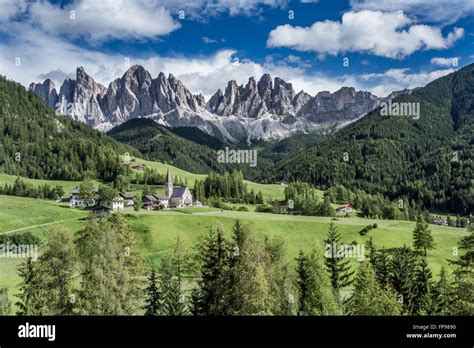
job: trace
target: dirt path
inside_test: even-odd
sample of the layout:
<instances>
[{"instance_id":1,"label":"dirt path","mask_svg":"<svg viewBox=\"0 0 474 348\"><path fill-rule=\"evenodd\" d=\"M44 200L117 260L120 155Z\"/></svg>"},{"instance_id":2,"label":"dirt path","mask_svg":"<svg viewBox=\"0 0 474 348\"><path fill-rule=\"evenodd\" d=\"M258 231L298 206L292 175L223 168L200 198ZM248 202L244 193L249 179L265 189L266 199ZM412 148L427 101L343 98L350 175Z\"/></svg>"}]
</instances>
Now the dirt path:
<instances>
[{"instance_id":1,"label":"dirt path","mask_svg":"<svg viewBox=\"0 0 474 348\"><path fill-rule=\"evenodd\" d=\"M34 225L21 228L4 232L0 232L0 235L5 234L10 234L16 232L33 228L51 225L69 221L73 220L77 220L77 218L71 218L73 219L69 219L63 220L55 221L47 223Z\"/></svg>"}]
</instances>

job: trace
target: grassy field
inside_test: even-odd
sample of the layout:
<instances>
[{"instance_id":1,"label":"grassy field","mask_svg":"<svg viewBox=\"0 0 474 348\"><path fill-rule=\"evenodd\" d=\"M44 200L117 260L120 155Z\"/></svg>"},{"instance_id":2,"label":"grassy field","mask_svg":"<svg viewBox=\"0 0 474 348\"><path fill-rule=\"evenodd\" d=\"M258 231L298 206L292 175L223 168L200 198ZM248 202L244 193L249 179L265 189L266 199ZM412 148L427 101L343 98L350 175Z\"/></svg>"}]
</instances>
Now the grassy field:
<instances>
[{"instance_id":1,"label":"grassy field","mask_svg":"<svg viewBox=\"0 0 474 348\"><path fill-rule=\"evenodd\" d=\"M131 224L139 228L148 227L150 236L148 245L143 247L144 254L153 261L172 247L175 239L179 235L187 246L191 246L199 235L208 231L209 227L221 223L229 233L236 219L240 219L248 226L256 238L279 236L284 240L287 254L288 261L293 262L300 248L308 251L317 241L322 242L326 235L331 218L265 214L252 212L216 211L187 214L174 211L162 211L160 212L146 212L137 214L129 214L128 218ZM415 222L386 220L375 220L353 217L351 218L339 218L333 221L341 234L344 243L349 244L354 241L363 245L372 236L377 249L412 245L412 232L415 226ZM447 259L453 259L452 251L461 237L466 234L466 229L429 225L437 248L428 251L428 262L436 276L442 265L449 267ZM359 231L364 227L375 222L379 228L371 230L366 236L360 236Z\"/></svg>"},{"instance_id":2,"label":"grassy field","mask_svg":"<svg viewBox=\"0 0 474 348\"><path fill-rule=\"evenodd\" d=\"M33 185L36 186L47 184L53 187L59 185L63 187L67 195L74 188L80 185L80 181L72 181L54 180L32 179L27 178L23 177L19 177L24 181ZM16 181L16 176L4 174L0 174L0 186L4 186L6 184L12 185ZM97 186L99 183L98 181L93 181Z\"/></svg>"},{"instance_id":3,"label":"grassy field","mask_svg":"<svg viewBox=\"0 0 474 348\"><path fill-rule=\"evenodd\" d=\"M69 208L67 205L50 201L28 198L0 195L0 234L20 233L28 231L38 236L41 240L45 240L49 232L56 228L61 227L73 232L79 230L84 223L81 219L87 216L88 212ZM17 268L21 262L21 259L0 257L0 287L7 287L13 304L17 300L14 296L18 282Z\"/></svg>"},{"instance_id":4,"label":"grassy field","mask_svg":"<svg viewBox=\"0 0 474 348\"><path fill-rule=\"evenodd\" d=\"M249 212L227 211L205 207L194 207L168 211L141 211L137 213L130 210L125 213L127 219L137 232L141 250L148 264L157 264L162 256L169 252L173 246L177 235L181 237L186 247L192 248L198 237L220 222L227 233L231 232L235 220L239 219L250 228L252 235L259 240L265 236L282 238L284 242L288 261L293 264L299 249L308 250L325 238L331 218L257 213L251 208ZM0 195L0 233L18 233L29 231L44 241L51 230L61 227L73 233L79 230L84 224L84 218L88 215L87 211L69 208L67 204L35 199ZM367 219L355 217L341 217L333 220L341 235L344 243L349 244L353 242L364 244L372 236L377 249L412 245L412 232L415 226L415 222ZM434 250L428 250L428 262L436 279L442 265L451 268L447 260L454 259L453 250L461 237L467 233L466 229L429 225L436 245ZM17 275L17 268L21 259L0 258L0 287L7 287L13 302L17 301L14 296L19 279ZM372 230L365 236L360 236L359 232L363 227L376 222L379 227ZM358 262L352 258L352 262L355 267Z\"/></svg>"}]
</instances>

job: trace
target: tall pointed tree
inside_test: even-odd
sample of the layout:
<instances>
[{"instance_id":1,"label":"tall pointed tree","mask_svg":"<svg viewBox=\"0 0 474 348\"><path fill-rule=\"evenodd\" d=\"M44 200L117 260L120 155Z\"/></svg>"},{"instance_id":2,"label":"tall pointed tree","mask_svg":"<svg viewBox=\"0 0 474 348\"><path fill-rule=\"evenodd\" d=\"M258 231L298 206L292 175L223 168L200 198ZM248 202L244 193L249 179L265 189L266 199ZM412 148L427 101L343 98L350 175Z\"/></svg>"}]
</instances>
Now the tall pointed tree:
<instances>
[{"instance_id":1,"label":"tall pointed tree","mask_svg":"<svg viewBox=\"0 0 474 348\"><path fill-rule=\"evenodd\" d=\"M427 249L431 249L434 248L434 243L432 235L427 223L423 219L421 213L418 217L417 222L415 228L413 232L413 246L415 250L423 250L426 257L427 255Z\"/></svg>"},{"instance_id":2,"label":"tall pointed tree","mask_svg":"<svg viewBox=\"0 0 474 348\"><path fill-rule=\"evenodd\" d=\"M75 247L70 233L63 229L56 229L50 234L48 239L36 264L36 269L38 276L38 282L36 285L36 290L44 300L43 311L43 315L69 315L73 314L73 307L76 301L72 286L76 267L76 258Z\"/></svg>"},{"instance_id":3,"label":"tall pointed tree","mask_svg":"<svg viewBox=\"0 0 474 348\"><path fill-rule=\"evenodd\" d=\"M450 305L452 301L453 291L449 275L445 267L443 265L440 272L438 281L433 288L433 294L434 310L435 314L442 315L447 315L449 312Z\"/></svg>"},{"instance_id":4,"label":"tall pointed tree","mask_svg":"<svg viewBox=\"0 0 474 348\"><path fill-rule=\"evenodd\" d=\"M228 305L225 300L226 286L226 281L225 276L229 258L228 243L225 239L222 226L218 224L217 229L211 228L208 235L201 240L198 245L198 259L197 259L200 275L200 279L192 294L192 313L196 315L223 315L228 313Z\"/></svg>"},{"instance_id":5,"label":"tall pointed tree","mask_svg":"<svg viewBox=\"0 0 474 348\"><path fill-rule=\"evenodd\" d=\"M338 254L338 249L344 246L341 240L342 239L332 221L329 226L327 237L324 241L326 244L326 250L330 250L329 255L326 255L325 264L330 275L332 287L338 292L342 288L351 284L351 277L354 271L351 271L350 260L345 258Z\"/></svg>"},{"instance_id":6,"label":"tall pointed tree","mask_svg":"<svg viewBox=\"0 0 474 348\"><path fill-rule=\"evenodd\" d=\"M18 285L19 292L16 296L20 300L15 304L19 309L16 314L22 316L33 315L42 315L42 310L43 302L41 297L37 290L38 278L38 274L36 270L36 263L30 255L18 268L18 274L20 278L20 282Z\"/></svg>"},{"instance_id":7,"label":"tall pointed tree","mask_svg":"<svg viewBox=\"0 0 474 348\"><path fill-rule=\"evenodd\" d=\"M424 257L420 257L417 261L417 264L415 270L413 288L413 295L410 310L412 314L417 315L425 315L430 314L434 311L432 299L432 274Z\"/></svg>"},{"instance_id":8,"label":"tall pointed tree","mask_svg":"<svg viewBox=\"0 0 474 348\"><path fill-rule=\"evenodd\" d=\"M323 252L318 245L307 256L300 252L298 259L297 276L296 284L299 291L299 306L298 315L339 315L340 311L337 300L331 286L331 279L324 265Z\"/></svg>"},{"instance_id":9,"label":"tall pointed tree","mask_svg":"<svg viewBox=\"0 0 474 348\"><path fill-rule=\"evenodd\" d=\"M147 289L146 287L145 292L146 296L145 300L145 304L144 308L146 316L159 315L162 313L162 301L161 296L158 285L158 280L157 275L155 269L152 269L149 276Z\"/></svg>"},{"instance_id":10,"label":"tall pointed tree","mask_svg":"<svg viewBox=\"0 0 474 348\"><path fill-rule=\"evenodd\" d=\"M395 293L389 289L383 289L377 281L376 277L370 262L364 261L359 264L354 283L354 290L351 296L346 303L346 310L349 315L366 315L370 316L377 315L399 315L401 311L401 305L397 302Z\"/></svg>"},{"instance_id":11,"label":"tall pointed tree","mask_svg":"<svg viewBox=\"0 0 474 348\"><path fill-rule=\"evenodd\" d=\"M410 249L405 246L404 247L395 249L392 252L392 256L390 260L390 282L397 295L397 301L403 304L404 311L410 313L410 310L414 295L414 283L416 268L416 254Z\"/></svg>"}]
</instances>

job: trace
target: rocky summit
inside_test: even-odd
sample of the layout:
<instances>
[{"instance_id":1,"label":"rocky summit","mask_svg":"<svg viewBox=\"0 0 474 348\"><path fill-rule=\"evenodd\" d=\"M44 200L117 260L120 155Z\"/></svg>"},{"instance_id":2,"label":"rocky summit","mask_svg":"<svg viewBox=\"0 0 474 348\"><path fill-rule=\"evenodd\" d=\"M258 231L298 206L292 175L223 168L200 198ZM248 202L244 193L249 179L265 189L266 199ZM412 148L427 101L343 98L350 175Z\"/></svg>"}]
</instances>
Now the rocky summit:
<instances>
[{"instance_id":1,"label":"rocky summit","mask_svg":"<svg viewBox=\"0 0 474 348\"><path fill-rule=\"evenodd\" d=\"M163 125L170 127L196 127L208 133L233 142L252 139L281 139L298 132L306 133L336 124L342 126L366 114L378 106L384 100L366 91L357 91L351 87L344 87L333 93L324 90L313 97L303 91L296 93L292 85L278 77L272 78L269 74L265 74L257 81L254 77L250 77L247 83L239 86L235 80L229 81L224 90L219 89L206 103L204 96L192 94L180 80L170 74L160 73L155 79L143 66L135 65L128 69L123 76L113 81L106 87L96 81L81 67L77 68L75 79L65 79L58 92L50 78L41 83L32 83L28 89L39 96L60 114L64 114L100 130L105 131L132 118L143 117L150 118Z\"/></svg>"}]
</instances>

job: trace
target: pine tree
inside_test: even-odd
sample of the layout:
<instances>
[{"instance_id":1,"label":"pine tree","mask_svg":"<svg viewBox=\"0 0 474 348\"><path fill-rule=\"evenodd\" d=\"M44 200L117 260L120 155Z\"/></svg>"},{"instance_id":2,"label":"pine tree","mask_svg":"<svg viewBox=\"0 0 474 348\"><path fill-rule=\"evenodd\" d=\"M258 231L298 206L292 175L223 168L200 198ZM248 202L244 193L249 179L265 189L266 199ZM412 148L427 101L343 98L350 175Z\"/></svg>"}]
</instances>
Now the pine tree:
<instances>
[{"instance_id":1,"label":"pine tree","mask_svg":"<svg viewBox=\"0 0 474 348\"><path fill-rule=\"evenodd\" d=\"M38 278L36 270L36 265L31 256L26 258L24 262L18 267L18 273L21 280L18 286L19 294L15 295L20 299L15 305L19 308L17 315L23 316L32 315L41 315L42 313L41 308L43 304L42 300L36 290L38 281Z\"/></svg>"},{"instance_id":2,"label":"pine tree","mask_svg":"<svg viewBox=\"0 0 474 348\"><path fill-rule=\"evenodd\" d=\"M460 239L459 245L459 249L464 250L464 254L460 256L458 260L453 263L457 266L454 272L453 300L449 312L454 315L474 315L474 225L472 224L468 226L469 234Z\"/></svg>"},{"instance_id":3,"label":"pine tree","mask_svg":"<svg viewBox=\"0 0 474 348\"><path fill-rule=\"evenodd\" d=\"M373 238L371 237L370 237L365 246L368 251L368 257L369 261L374 268L376 268L377 258L377 251L373 242Z\"/></svg>"},{"instance_id":4,"label":"pine tree","mask_svg":"<svg viewBox=\"0 0 474 348\"><path fill-rule=\"evenodd\" d=\"M397 295L397 302L402 303L405 312L410 312L412 301L413 303L414 289L413 280L415 279L416 257L412 250L411 250L405 246L404 247L395 249L389 263L390 269L390 283Z\"/></svg>"},{"instance_id":5,"label":"pine tree","mask_svg":"<svg viewBox=\"0 0 474 348\"><path fill-rule=\"evenodd\" d=\"M377 253L377 257L374 269L379 283L383 288L386 288L390 283L390 260L388 254L385 250L382 250Z\"/></svg>"},{"instance_id":6,"label":"pine tree","mask_svg":"<svg viewBox=\"0 0 474 348\"><path fill-rule=\"evenodd\" d=\"M296 271L297 278L296 279L296 287L299 293L298 302L298 313L304 313L306 308L306 302L309 296L310 279L309 268L309 261L308 257L304 254L303 250L300 249L298 257L296 259L297 264Z\"/></svg>"},{"instance_id":7,"label":"pine tree","mask_svg":"<svg viewBox=\"0 0 474 348\"><path fill-rule=\"evenodd\" d=\"M0 288L0 316L3 316L10 315L11 311L11 304L8 293L8 289L6 288Z\"/></svg>"},{"instance_id":8,"label":"pine tree","mask_svg":"<svg viewBox=\"0 0 474 348\"><path fill-rule=\"evenodd\" d=\"M432 275L431 271L428 267L427 262L425 258L419 258L415 268L413 284L413 293L412 300L410 308L410 312L415 315L425 315L433 313L432 292Z\"/></svg>"},{"instance_id":9,"label":"pine tree","mask_svg":"<svg viewBox=\"0 0 474 348\"><path fill-rule=\"evenodd\" d=\"M418 218L416 226L413 232L413 246L415 250L424 249L424 255L427 256L427 249L431 249L434 247L434 243L433 238L427 224L420 215Z\"/></svg>"},{"instance_id":10,"label":"pine tree","mask_svg":"<svg viewBox=\"0 0 474 348\"><path fill-rule=\"evenodd\" d=\"M347 286L351 284L351 280L350 278L355 271L350 272L350 260L338 255L338 249L341 247L345 247L341 241L341 237L337 231L337 230L332 221L329 226L327 238L323 241L326 243L326 250L330 250L332 252L328 255L326 255L325 264L328 271L330 275L332 287L337 292L342 288Z\"/></svg>"},{"instance_id":11,"label":"pine tree","mask_svg":"<svg viewBox=\"0 0 474 348\"><path fill-rule=\"evenodd\" d=\"M152 269L150 273L148 282L148 286L145 290L146 298L145 300L146 304L143 309L145 310L145 316L160 315L162 312L162 303L160 291L159 291L157 275L155 269Z\"/></svg>"},{"instance_id":12,"label":"pine tree","mask_svg":"<svg viewBox=\"0 0 474 348\"><path fill-rule=\"evenodd\" d=\"M196 287L192 293L192 313L195 315L223 315L228 313L228 305L224 296L227 290L225 286L225 281L226 269L228 262L228 242L225 240L222 226L218 225L216 230L211 228L208 235L203 238L198 245L198 262L200 270L200 279Z\"/></svg>"},{"instance_id":13,"label":"pine tree","mask_svg":"<svg viewBox=\"0 0 474 348\"><path fill-rule=\"evenodd\" d=\"M264 202L264 200L263 195L261 191L259 191L256 195L255 200L256 204L263 204Z\"/></svg>"},{"instance_id":14,"label":"pine tree","mask_svg":"<svg viewBox=\"0 0 474 348\"><path fill-rule=\"evenodd\" d=\"M375 274L369 262L363 260L359 265L354 282L354 290L351 296L346 303L346 310L349 315L366 315L370 316L377 315L399 315L401 311L401 307L399 303L397 303L395 294L392 290L383 289L377 281Z\"/></svg>"},{"instance_id":15,"label":"pine tree","mask_svg":"<svg viewBox=\"0 0 474 348\"><path fill-rule=\"evenodd\" d=\"M440 272L438 281L433 288L433 294L434 310L435 314L442 315L447 315L449 312L450 305L452 301L452 291L453 291L450 279L445 267L443 265Z\"/></svg>"},{"instance_id":16,"label":"pine tree","mask_svg":"<svg viewBox=\"0 0 474 348\"><path fill-rule=\"evenodd\" d=\"M75 297L72 286L74 274L76 267L76 260L75 247L70 233L63 229L56 229L49 237L44 246L43 251L36 264L37 279L36 288L37 295L43 298L44 303L42 310L42 315L72 315L75 302Z\"/></svg>"},{"instance_id":17,"label":"pine tree","mask_svg":"<svg viewBox=\"0 0 474 348\"><path fill-rule=\"evenodd\" d=\"M76 242L78 258L81 262L80 267L81 285L78 294L78 304L80 313L90 315L116 315L131 314L130 298L129 297L131 285L124 259L125 257L123 246L120 242L116 232L113 228L111 223L106 219L95 220L91 218L87 223L84 229L78 232Z\"/></svg>"},{"instance_id":18,"label":"pine tree","mask_svg":"<svg viewBox=\"0 0 474 348\"><path fill-rule=\"evenodd\" d=\"M187 308L184 299L181 282L181 275L178 266L173 261L171 257L164 257L161 262L160 269L160 289L163 299L163 314L173 316L187 315Z\"/></svg>"},{"instance_id":19,"label":"pine tree","mask_svg":"<svg viewBox=\"0 0 474 348\"><path fill-rule=\"evenodd\" d=\"M308 256L301 252L298 258L296 286L298 290L299 305L298 312L299 315L338 315L340 312L336 298L332 290L330 277L325 268L324 263L322 250L317 246Z\"/></svg>"},{"instance_id":20,"label":"pine tree","mask_svg":"<svg viewBox=\"0 0 474 348\"><path fill-rule=\"evenodd\" d=\"M126 313L135 313L139 307L138 300L141 296L143 285L142 279L146 276L146 272L143 266L142 261L137 242L132 229L125 219L123 215L119 214L113 214L109 220L120 252L118 256L119 260L123 265L122 275L124 284L122 302L127 305Z\"/></svg>"}]
</instances>

